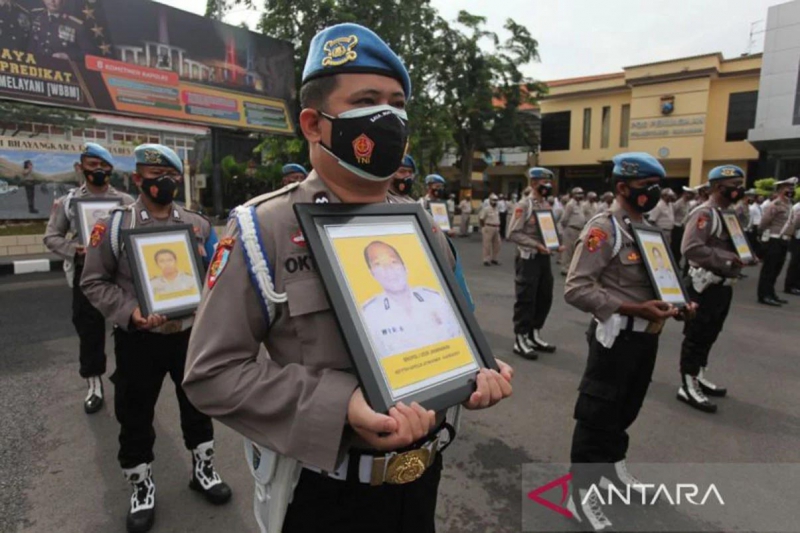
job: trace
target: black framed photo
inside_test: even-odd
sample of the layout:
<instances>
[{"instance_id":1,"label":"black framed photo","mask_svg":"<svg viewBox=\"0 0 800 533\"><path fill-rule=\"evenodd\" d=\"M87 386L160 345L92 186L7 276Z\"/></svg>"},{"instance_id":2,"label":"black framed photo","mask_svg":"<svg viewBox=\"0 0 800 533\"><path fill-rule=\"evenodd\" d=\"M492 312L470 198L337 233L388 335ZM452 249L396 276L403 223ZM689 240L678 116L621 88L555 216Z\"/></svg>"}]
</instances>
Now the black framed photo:
<instances>
[{"instance_id":1,"label":"black framed photo","mask_svg":"<svg viewBox=\"0 0 800 533\"><path fill-rule=\"evenodd\" d=\"M443 231L447 232L451 231L450 221L446 202L439 202L431 201L429 204L430 213L435 222Z\"/></svg>"},{"instance_id":2,"label":"black framed photo","mask_svg":"<svg viewBox=\"0 0 800 533\"><path fill-rule=\"evenodd\" d=\"M738 218L736 214L733 210L723 210L721 214L727 230L731 238L736 251L743 263L748 264L754 264L756 261L756 257L745 234L742 229Z\"/></svg>"},{"instance_id":3,"label":"black framed photo","mask_svg":"<svg viewBox=\"0 0 800 533\"><path fill-rule=\"evenodd\" d=\"M474 390L476 374L482 368L499 369L490 348L455 278L444 253L436 243L432 227L422 207L417 204L295 204L294 208L368 402L378 412L386 412L398 402L417 402L429 409L440 410L465 402Z\"/></svg>"},{"instance_id":4,"label":"black framed photo","mask_svg":"<svg viewBox=\"0 0 800 533\"><path fill-rule=\"evenodd\" d=\"M535 210L534 212L542 241L545 247L551 251L556 251L560 248L561 244L559 236L556 227L555 219L551 210L544 209L542 210Z\"/></svg>"},{"instance_id":5,"label":"black framed photo","mask_svg":"<svg viewBox=\"0 0 800 533\"><path fill-rule=\"evenodd\" d=\"M659 228L654 226L635 223L631 225L640 252L658 299L680 308L686 306L690 301L686 290L679 274L679 269L663 234Z\"/></svg>"},{"instance_id":6,"label":"black framed photo","mask_svg":"<svg viewBox=\"0 0 800 533\"><path fill-rule=\"evenodd\" d=\"M81 245L88 246L93 227L100 220L108 217L111 210L123 204L121 198L75 198L70 201L70 208L74 207L78 223L78 238Z\"/></svg>"},{"instance_id":7,"label":"black framed photo","mask_svg":"<svg viewBox=\"0 0 800 533\"><path fill-rule=\"evenodd\" d=\"M170 319L191 315L199 305L202 291L204 274L198 245L192 226L188 224L181 224L151 228L122 229L121 233L130 263L131 270L142 315L160 314Z\"/></svg>"}]
</instances>

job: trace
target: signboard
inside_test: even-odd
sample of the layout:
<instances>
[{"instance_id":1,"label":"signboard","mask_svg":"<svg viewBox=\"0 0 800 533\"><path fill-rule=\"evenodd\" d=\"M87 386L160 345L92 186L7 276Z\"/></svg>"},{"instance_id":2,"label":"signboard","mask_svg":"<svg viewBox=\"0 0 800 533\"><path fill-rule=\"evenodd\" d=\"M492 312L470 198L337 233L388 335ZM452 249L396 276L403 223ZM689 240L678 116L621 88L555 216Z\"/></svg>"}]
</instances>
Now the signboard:
<instances>
[{"instance_id":1,"label":"signboard","mask_svg":"<svg viewBox=\"0 0 800 533\"><path fill-rule=\"evenodd\" d=\"M630 138L641 140L651 138L680 137L687 136L701 136L705 134L705 115L693 115L691 116L686 116L637 120L632 120L630 127Z\"/></svg>"},{"instance_id":2,"label":"signboard","mask_svg":"<svg viewBox=\"0 0 800 533\"><path fill-rule=\"evenodd\" d=\"M99 110L258 131L290 134L295 130L288 102L293 98L294 85L293 52L291 44L145 0L14 0L3 11L4 27L0 34L0 97L91 110Z\"/></svg>"},{"instance_id":3,"label":"signboard","mask_svg":"<svg viewBox=\"0 0 800 533\"><path fill-rule=\"evenodd\" d=\"M0 219L47 219L54 201L82 182L83 178L77 165L82 151L82 143L76 142L50 141L12 137L0 137ZM133 146L111 145L104 144L111 152L115 160L115 166L111 181L112 186L120 190L128 192L136 196L137 191L130 177L135 168Z\"/></svg>"}]
</instances>

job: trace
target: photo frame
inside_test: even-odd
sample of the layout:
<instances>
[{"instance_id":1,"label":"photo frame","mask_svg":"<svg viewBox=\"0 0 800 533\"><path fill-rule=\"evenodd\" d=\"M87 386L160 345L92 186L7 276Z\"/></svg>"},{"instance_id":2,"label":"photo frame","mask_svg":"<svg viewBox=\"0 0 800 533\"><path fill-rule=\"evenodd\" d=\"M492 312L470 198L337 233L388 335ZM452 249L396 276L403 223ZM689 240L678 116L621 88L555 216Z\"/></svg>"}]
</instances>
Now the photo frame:
<instances>
[{"instance_id":1,"label":"photo frame","mask_svg":"<svg viewBox=\"0 0 800 533\"><path fill-rule=\"evenodd\" d=\"M723 210L721 213L722 219L731 238L736 252L744 264L752 264L756 262L756 256L742 228L737 215L733 210Z\"/></svg>"},{"instance_id":2,"label":"photo frame","mask_svg":"<svg viewBox=\"0 0 800 533\"><path fill-rule=\"evenodd\" d=\"M109 216L110 211L115 208L122 205L122 198L74 198L70 203L74 208L78 223L78 235L79 243L84 246L88 246L91 233L94 226L98 221Z\"/></svg>"},{"instance_id":3,"label":"photo frame","mask_svg":"<svg viewBox=\"0 0 800 533\"><path fill-rule=\"evenodd\" d=\"M204 271L192 225L185 224L156 227L127 229L120 230L128 258L142 315L158 314L173 319L191 315L200 303L204 280Z\"/></svg>"},{"instance_id":4,"label":"photo frame","mask_svg":"<svg viewBox=\"0 0 800 533\"><path fill-rule=\"evenodd\" d=\"M685 307L690 301L689 297L680 275L680 270L663 233L659 228L651 225L632 223L631 227L643 261L658 299L671 304L679 308Z\"/></svg>"},{"instance_id":5,"label":"photo frame","mask_svg":"<svg viewBox=\"0 0 800 533\"><path fill-rule=\"evenodd\" d=\"M477 372L482 368L499 369L490 348L454 276L444 252L437 244L433 229L421 205L415 204L385 204L363 205L331 204L295 204L294 208L368 403L378 412L386 412L399 401L418 402L426 408L439 411L466 401L474 390Z\"/></svg>"},{"instance_id":6,"label":"photo frame","mask_svg":"<svg viewBox=\"0 0 800 533\"><path fill-rule=\"evenodd\" d=\"M435 222L441 230L447 232L451 231L450 219L447 208L447 204L444 202L429 202L430 213Z\"/></svg>"},{"instance_id":7,"label":"photo frame","mask_svg":"<svg viewBox=\"0 0 800 533\"><path fill-rule=\"evenodd\" d=\"M542 242L547 249L551 251L557 251L561 246L561 241L556 226L555 219L551 210L544 209L540 210L534 210L534 214L536 217L537 225Z\"/></svg>"}]
</instances>

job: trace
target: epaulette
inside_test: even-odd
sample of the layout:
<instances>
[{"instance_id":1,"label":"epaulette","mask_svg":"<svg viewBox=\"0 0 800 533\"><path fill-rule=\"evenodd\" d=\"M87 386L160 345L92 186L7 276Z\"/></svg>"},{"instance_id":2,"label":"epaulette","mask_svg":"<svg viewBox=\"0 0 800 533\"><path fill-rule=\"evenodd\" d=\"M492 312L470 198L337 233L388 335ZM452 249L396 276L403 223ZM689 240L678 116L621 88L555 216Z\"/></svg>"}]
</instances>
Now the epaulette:
<instances>
[{"instance_id":1,"label":"epaulette","mask_svg":"<svg viewBox=\"0 0 800 533\"><path fill-rule=\"evenodd\" d=\"M83 25L83 20L80 19L76 17L69 15L67 15L67 18L80 25Z\"/></svg>"},{"instance_id":2,"label":"epaulette","mask_svg":"<svg viewBox=\"0 0 800 533\"><path fill-rule=\"evenodd\" d=\"M260 204L277 197L287 194L295 189L299 186L301 182L296 182L288 185L276 191L269 192L251 199L242 205L245 207L250 207L260 205Z\"/></svg>"},{"instance_id":3,"label":"epaulette","mask_svg":"<svg viewBox=\"0 0 800 533\"><path fill-rule=\"evenodd\" d=\"M194 214L199 216L213 226L213 225L209 217L208 217L204 214L198 211L193 210L183 207L183 211Z\"/></svg>"},{"instance_id":4,"label":"epaulette","mask_svg":"<svg viewBox=\"0 0 800 533\"><path fill-rule=\"evenodd\" d=\"M33 13L37 13L45 11L45 8L34 8L29 12Z\"/></svg>"}]
</instances>

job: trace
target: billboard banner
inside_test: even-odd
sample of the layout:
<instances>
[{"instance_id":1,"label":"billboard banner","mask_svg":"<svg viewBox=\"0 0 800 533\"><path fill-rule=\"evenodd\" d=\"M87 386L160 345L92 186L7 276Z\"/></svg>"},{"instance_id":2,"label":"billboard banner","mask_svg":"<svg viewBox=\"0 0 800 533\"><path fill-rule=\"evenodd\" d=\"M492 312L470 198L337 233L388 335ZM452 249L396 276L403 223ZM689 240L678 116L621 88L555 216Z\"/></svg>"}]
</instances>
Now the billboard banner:
<instances>
[{"instance_id":1,"label":"billboard banner","mask_svg":"<svg viewBox=\"0 0 800 533\"><path fill-rule=\"evenodd\" d=\"M295 130L290 105L294 96L293 50L290 43L261 35L147 0L0 0L0 97L90 110L98 110L255 131L290 134Z\"/></svg>"}]
</instances>

